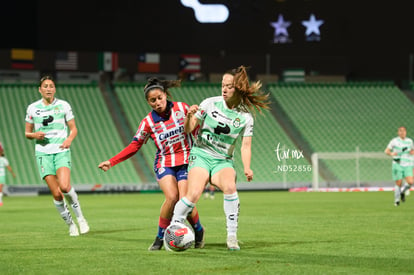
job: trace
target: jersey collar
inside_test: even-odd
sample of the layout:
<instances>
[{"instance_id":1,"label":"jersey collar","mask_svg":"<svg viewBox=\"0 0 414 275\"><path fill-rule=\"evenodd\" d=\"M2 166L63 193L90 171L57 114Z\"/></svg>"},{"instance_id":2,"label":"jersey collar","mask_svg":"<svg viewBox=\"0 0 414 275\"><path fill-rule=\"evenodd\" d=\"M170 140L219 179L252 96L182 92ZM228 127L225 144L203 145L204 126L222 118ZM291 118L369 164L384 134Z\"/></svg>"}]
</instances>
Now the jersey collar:
<instances>
[{"instance_id":1,"label":"jersey collar","mask_svg":"<svg viewBox=\"0 0 414 275\"><path fill-rule=\"evenodd\" d=\"M151 114L154 122L156 123L161 121L165 121L169 119L171 114L171 112L170 112L174 105L173 102L169 101L167 101L167 105L166 112L168 115L167 117L163 117L158 114L155 110L152 110Z\"/></svg>"}]
</instances>

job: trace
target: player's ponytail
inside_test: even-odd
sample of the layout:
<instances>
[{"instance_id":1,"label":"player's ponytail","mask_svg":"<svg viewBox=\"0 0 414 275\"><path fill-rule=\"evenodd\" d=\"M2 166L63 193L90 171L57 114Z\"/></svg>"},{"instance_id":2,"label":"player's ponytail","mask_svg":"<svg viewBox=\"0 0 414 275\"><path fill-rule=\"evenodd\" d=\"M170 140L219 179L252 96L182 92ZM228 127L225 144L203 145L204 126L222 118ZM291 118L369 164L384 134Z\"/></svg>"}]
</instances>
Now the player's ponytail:
<instances>
[{"instance_id":1,"label":"player's ponytail","mask_svg":"<svg viewBox=\"0 0 414 275\"><path fill-rule=\"evenodd\" d=\"M248 108L250 112L255 113L255 110L258 110L261 114L262 108L266 109L270 109L269 105L270 103L269 98L269 94L265 94L261 89L263 84L259 81L250 84L247 72L247 68L245 66L241 66L226 73L234 75L234 86L236 90L241 96L241 103Z\"/></svg>"}]
</instances>

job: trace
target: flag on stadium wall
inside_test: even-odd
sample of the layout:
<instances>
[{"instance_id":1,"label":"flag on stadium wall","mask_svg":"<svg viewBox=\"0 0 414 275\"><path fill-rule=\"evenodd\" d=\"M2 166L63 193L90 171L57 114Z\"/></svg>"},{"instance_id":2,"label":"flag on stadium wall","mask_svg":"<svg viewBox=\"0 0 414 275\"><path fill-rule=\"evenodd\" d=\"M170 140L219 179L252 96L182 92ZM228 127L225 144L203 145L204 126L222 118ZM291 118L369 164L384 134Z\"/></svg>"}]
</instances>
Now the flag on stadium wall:
<instances>
[{"instance_id":1,"label":"flag on stadium wall","mask_svg":"<svg viewBox=\"0 0 414 275\"><path fill-rule=\"evenodd\" d=\"M34 51L31 49L11 49L11 67L14 69L33 69L34 67L33 60L34 62Z\"/></svg>"},{"instance_id":2,"label":"flag on stadium wall","mask_svg":"<svg viewBox=\"0 0 414 275\"><path fill-rule=\"evenodd\" d=\"M67 52L56 52L55 69L58 70L77 70L78 68L78 53L76 52L71 51Z\"/></svg>"},{"instance_id":3,"label":"flag on stadium wall","mask_svg":"<svg viewBox=\"0 0 414 275\"><path fill-rule=\"evenodd\" d=\"M180 71L186 73L193 73L200 72L201 70L201 59L200 55L188 54L182 54L180 57Z\"/></svg>"},{"instance_id":4,"label":"flag on stadium wall","mask_svg":"<svg viewBox=\"0 0 414 275\"><path fill-rule=\"evenodd\" d=\"M116 52L99 52L98 55L98 69L102 71L108 72L112 72L118 70L119 66L118 61L118 53Z\"/></svg>"},{"instance_id":5,"label":"flag on stadium wall","mask_svg":"<svg viewBox=\"0 0 414 275\"><path fill-rule=\"evenodd\" d=\"M143 72L150 73L158 73L160 70L160 54L158 53L143 53L138 55L138 72L145 73Z\"/></svg>"}]
</instances>

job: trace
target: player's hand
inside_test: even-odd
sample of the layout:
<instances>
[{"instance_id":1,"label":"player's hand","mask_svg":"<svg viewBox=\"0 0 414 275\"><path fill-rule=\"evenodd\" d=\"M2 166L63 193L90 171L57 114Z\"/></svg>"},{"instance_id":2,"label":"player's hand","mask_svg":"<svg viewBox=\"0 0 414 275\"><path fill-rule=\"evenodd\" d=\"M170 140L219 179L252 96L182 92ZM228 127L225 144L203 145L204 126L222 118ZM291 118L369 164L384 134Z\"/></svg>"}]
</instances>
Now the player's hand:
<instances>
[{"instance_id":1,"label":"player's hand","mask_svg":"<svg viewBox=\"0 0 414 275\"><path fill-rule=\"evenodd\" d=\"M252 181L253 177L253 171L250 169L245 169L244 173L248 182Z\"/></svg>"},{"instance_id":2,"label":"player's hand","mask_svg":"<svg viewBox=\"0 0 414 275\"><path fill-rule=\"evenodd\" d=\"M40 131L34 133L34 138L38 140L44 140L46 135L44 132Z\"/></svg>"},{"instance_id":3,"label":"player's hand","mask_svg":"<svg viewBox=\"0 0 414 275\"><path fill-rule=\"evenodd\" d=\"M189 116L195 114L198 110L199 106L197 105L193 105L189 108L189 112L188 110L187 116Z\"/></svg>"},{"instance_id":4,"label":"player's hand","mask_svg":"<svg viewBox=\"0 0 414 275\"><path fill-rule=\"evenodd\" d=\"M70 148L71 144L71 141L67 139L58 147L62 149L66 149Z\"/></svg>"},{"instance_id":5,"label":"player's hand","mask_svg":"<svg viewBox=\"0 0 414 275\"><path fill-rule=\"evenodd\" d=\"M111 164L109 160L102 162L98 165L98 169L99 168L106 172L107 171L111 168Z\"/></svg>"}]
</instances>

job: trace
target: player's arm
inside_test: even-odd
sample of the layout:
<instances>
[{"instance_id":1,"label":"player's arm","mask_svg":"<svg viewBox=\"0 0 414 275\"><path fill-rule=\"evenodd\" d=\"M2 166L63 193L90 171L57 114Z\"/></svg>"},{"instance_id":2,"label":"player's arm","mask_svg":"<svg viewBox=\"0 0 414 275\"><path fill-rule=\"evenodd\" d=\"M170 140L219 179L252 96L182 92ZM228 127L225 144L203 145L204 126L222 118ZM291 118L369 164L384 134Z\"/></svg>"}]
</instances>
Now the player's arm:
<instances>
[{"instance_id":1,"label":"player's arm","mask_svg":"<svg viewBox=\"0 0 414 275\"><path fill-rule=\"evenodd\" d=\"M252 136L244 136L242 140L241 151L241 155L242 161L244 168L244 173L246 177L247 181L251 181L253 178L253 172L250 167L251 161L251 150L252 140Z\"/></svg>"},{"instance_id":2,"label":"player's arm","mask_svg":"<svg viewBox=\"0 0 414 275\"><path fill-rule=\"evenodd\" d=\"M99 164L98 167L99 168L106 172L113 166L128 159L138 152L142 145L147 142L147 141L151 135L151 128L146 122L145 124L145 118L140 124L136 133L131 143L115 156Z\"/></svg>"},{"instance_id":3,"label":"player's arm","mask_svg":"<svg viewBox=\"0 0 414 275\"><path fill-rule=\"evenodd\" d=\"M138 152L143 143L143 140L139 141L134 139L131 143L116 155L108 160L100 163L97 168L99 168L106 172L107 171L113 166L128 159Z\"/></svg>"},{"instance_id":4,"label":"player's arm","mask_svg":"<svg viewBox=\"0 0 414 275\"><path fill-rule=\"evenodd\" d=\"M25 132L25 137L28 139L32 139L43 140L45 137L45 133L41 131L35 132L33 132L34 126L34 124L27 122L26 121Z\"/></svg>"},{"instance_id":5,"label":"player's arm","mask_svg":"<svg viewBox=\"0 0 414 275\"><path fill-rule=\"evenodd\" d=\"M186 134L190 133L199 125L199 121L195 114L196 113L198 109L198 105L192 105L189 110L185 118L184 123L184 130Z\"/></svg>"},{"instance_id":6,"label":"player's arm","mask_svg":"<svg viewBox=\"0 0 414 275\"><path fill-rule=\"evenodd\" d=\"M65 149L69 148L70 147L72 142L75 138L77 136L78 132L75 121L75 119L71 119L71 120L67 122L67 124L69 128L70 132L69 135L65 141L61 144L60 148Z\"/></svg>"},{"instance_id":7,"label":"player's arm","mask_svg":"<svg viewBox=\"0 0 414 275\"><path fill-rule=\"evenodd\" d=\"M14 178L16 177L16 176L11 166L9 165L8 164L7 168Z\"/></svg>"},{"instance_id":8,"label":"player's arm","mask_svg":"<svg viewBox=\"0 0 414 275\"><path fill-rule=\"evenodd\" d=\"M396 152L392 152L390 148L387 147L384 152L386 152L384 153L390 156L395 156L398 154Z\"/></svg>"}]
</instances>

